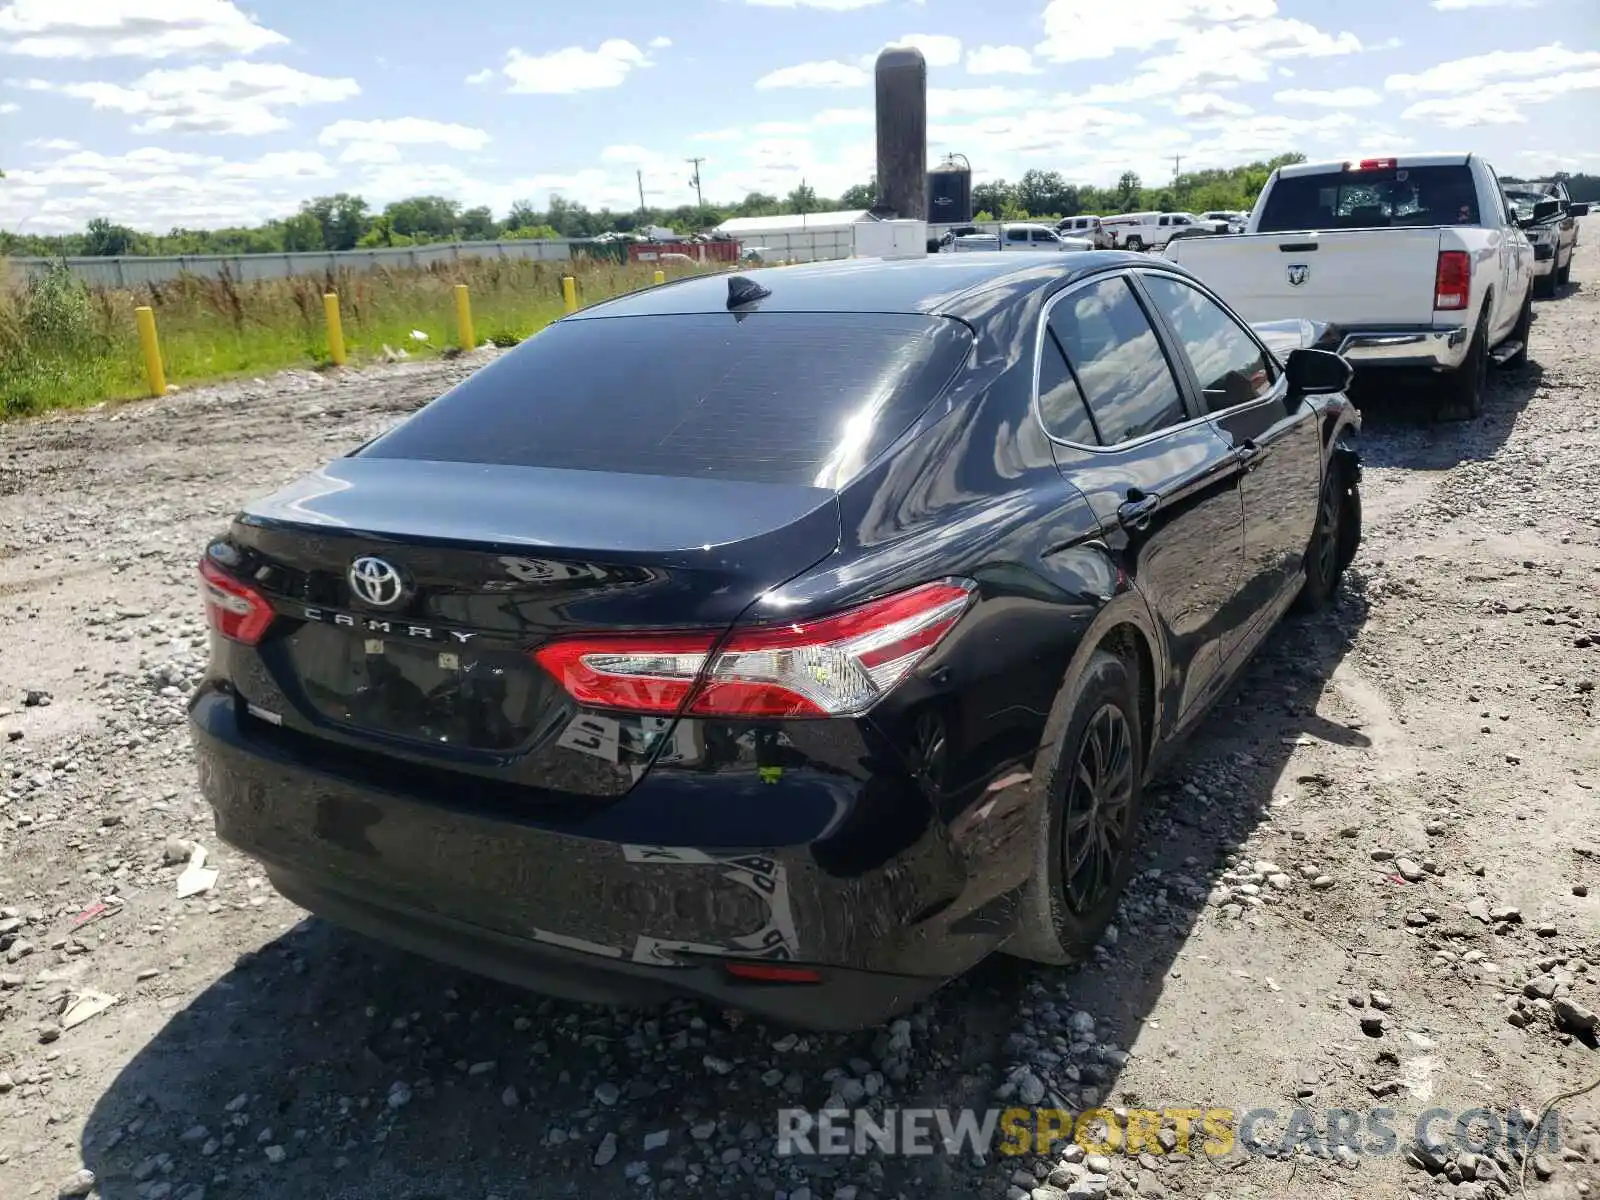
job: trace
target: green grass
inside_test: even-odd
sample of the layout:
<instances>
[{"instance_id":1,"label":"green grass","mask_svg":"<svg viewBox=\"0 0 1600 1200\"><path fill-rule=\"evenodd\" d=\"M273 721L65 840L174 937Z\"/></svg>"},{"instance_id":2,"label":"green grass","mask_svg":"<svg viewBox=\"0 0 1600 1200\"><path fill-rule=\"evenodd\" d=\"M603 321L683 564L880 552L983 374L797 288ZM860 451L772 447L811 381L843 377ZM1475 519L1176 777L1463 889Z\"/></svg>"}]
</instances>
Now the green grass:
<instances>
[{"instance_id":1,"label":"green grass","mask_svg":"<svg viewBox=\"0 0 1600 1200\"><path fill-rule=\"evenodd\" d=\"M476 343L514 344L563 315L561 276L573 273L582 305L652 285L654 266L605 263L544 263L469 259L448 267L409 271L377 270L246 284L192 277L132 290L90 289L62 270L22 285L5 278L0 261L0 418L148 394L133 309L146 304L154 309L168 384L181 386L296 367L317 368L329 363L322 293L338 291L348 364L354 366L380 359L386 346L414 357L440 353L457 345L454 285L469 286Z\"/></svg>"}]
</instances>

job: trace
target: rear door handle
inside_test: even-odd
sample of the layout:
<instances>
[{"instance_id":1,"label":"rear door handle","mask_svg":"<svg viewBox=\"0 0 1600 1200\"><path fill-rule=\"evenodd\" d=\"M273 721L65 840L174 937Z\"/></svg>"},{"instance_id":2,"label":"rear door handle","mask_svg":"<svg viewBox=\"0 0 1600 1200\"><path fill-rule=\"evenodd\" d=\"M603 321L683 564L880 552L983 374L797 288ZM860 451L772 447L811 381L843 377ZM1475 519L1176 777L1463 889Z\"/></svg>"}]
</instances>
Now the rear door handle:
<instances>
[{"instance_id":1,"label":"rear door handle","mask_svg":"<svg viewBox=\"0 0 1600 1200\"><path fill-rule=\"evenodd\" d=\"M1117 509L1117 519L1124 529L1135 532L1142 532L1148 528L1161 503L1158 496L1140 495L1126 501Z\"/></svg>"},{"instance_id":2,"label":"rear door handle","mask_svg":"<svg viewBox=\"0 0 1600 1200\"><path fill-rule=\"evenodd\" d=\"M1247 471L1251 471L1255 469L1266 455L1266 449L1253 442L1248 441L1233 450L1233 460Z\"/></svg>"}]
</instances>

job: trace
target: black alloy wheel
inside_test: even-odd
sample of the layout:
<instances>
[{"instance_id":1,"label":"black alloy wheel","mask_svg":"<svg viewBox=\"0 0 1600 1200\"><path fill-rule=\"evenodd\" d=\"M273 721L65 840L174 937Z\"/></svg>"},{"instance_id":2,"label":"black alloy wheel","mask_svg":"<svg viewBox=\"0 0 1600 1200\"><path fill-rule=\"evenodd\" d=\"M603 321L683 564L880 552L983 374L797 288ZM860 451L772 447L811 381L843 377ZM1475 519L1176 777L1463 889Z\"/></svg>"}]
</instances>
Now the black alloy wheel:
<instances>
[{"instance_id":1,"label":"black alloy wheel","mask_svg":"<svg viewBox=\"0 0 1600 1200\"><path fill-rule=\"evenodd\" d=\"M1117 868L1126 851L1131 828L1134 784L1134 744L1125 713L1116 705L1104 704L1097 709L1085 728L1067 791L1063 818L1061 879L1065 901L1075 914L1087 914L1101 906L1117 879Z\"/></svg>"}]
</instances>

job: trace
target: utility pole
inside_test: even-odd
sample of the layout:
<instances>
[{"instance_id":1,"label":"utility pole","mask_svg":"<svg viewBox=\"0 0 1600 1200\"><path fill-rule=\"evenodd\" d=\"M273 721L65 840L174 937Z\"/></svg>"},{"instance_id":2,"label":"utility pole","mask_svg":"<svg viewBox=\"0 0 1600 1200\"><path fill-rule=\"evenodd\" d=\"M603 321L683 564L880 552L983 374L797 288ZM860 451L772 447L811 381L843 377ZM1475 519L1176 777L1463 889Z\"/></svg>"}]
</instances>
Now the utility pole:
<instances>
[{"instance_id":1,"label":"utility pole","mask_svg":"<svg viewBox=\"0 0 1600 1200\"><path fill-rule=\"evenodd\" d=\"M644 217L646 208L645 199L645 194L642 175L642 169L638 169L636 172L640 204L640 210L641 220Z\"/></svg>"},{"instance_id":2,"label":"utility pole","mask_svg":"<svg viewBox=\"0 0 1600 1200\"><path fill-rule=\"evenodd\" d=\"M704 207L701 183L700 164L706 160L702 157L693 157L684 160L693 165L693 174L690 181L691 185L695 188L697 196L697 207Z\"/></svg>"},{"instance_id":3,"label":"utility pole","mask_svg":"<svg viewBox=\"0 0 1600 1200\"><path fill-rule=\"evenodd\" d=\"M1174 154L1174 174L1173 181L1176 185L1181 172L1181 167L1182 155Z\"/></svg>"}]
</instances>

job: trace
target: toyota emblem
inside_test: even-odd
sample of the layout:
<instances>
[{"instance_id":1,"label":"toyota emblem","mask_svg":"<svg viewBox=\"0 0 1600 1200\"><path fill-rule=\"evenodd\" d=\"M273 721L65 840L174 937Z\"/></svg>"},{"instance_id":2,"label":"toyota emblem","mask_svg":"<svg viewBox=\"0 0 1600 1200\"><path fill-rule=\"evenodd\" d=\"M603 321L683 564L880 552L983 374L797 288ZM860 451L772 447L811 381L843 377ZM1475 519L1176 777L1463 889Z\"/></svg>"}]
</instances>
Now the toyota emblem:
<instances>
[{"instance_id":1,"label":"toyota emblem","mask_svg":"<svg viewBox=\"0 0 1600 1200\"><path fill-rule=\"evenodd\" d=\"M1287 267L1287 280L1290 285L1296 287L1302 286L1308 281L1310 273L1309 265L1303 264L1292 264Z\"/></svg>"},{"instance_id":2,"label":"toyota emblem","mask_svg":"<svg viewBox=\"0 0 1600 1200\"><path fill-rule=\"evenodd\" d=\"M405 588L404 582L398 569L383 559L370 556L356 558L349 568L348 581L355 597L367 604L376 607L386 607L394 605L402 598Z\"/></svg>"}]
</instances>

